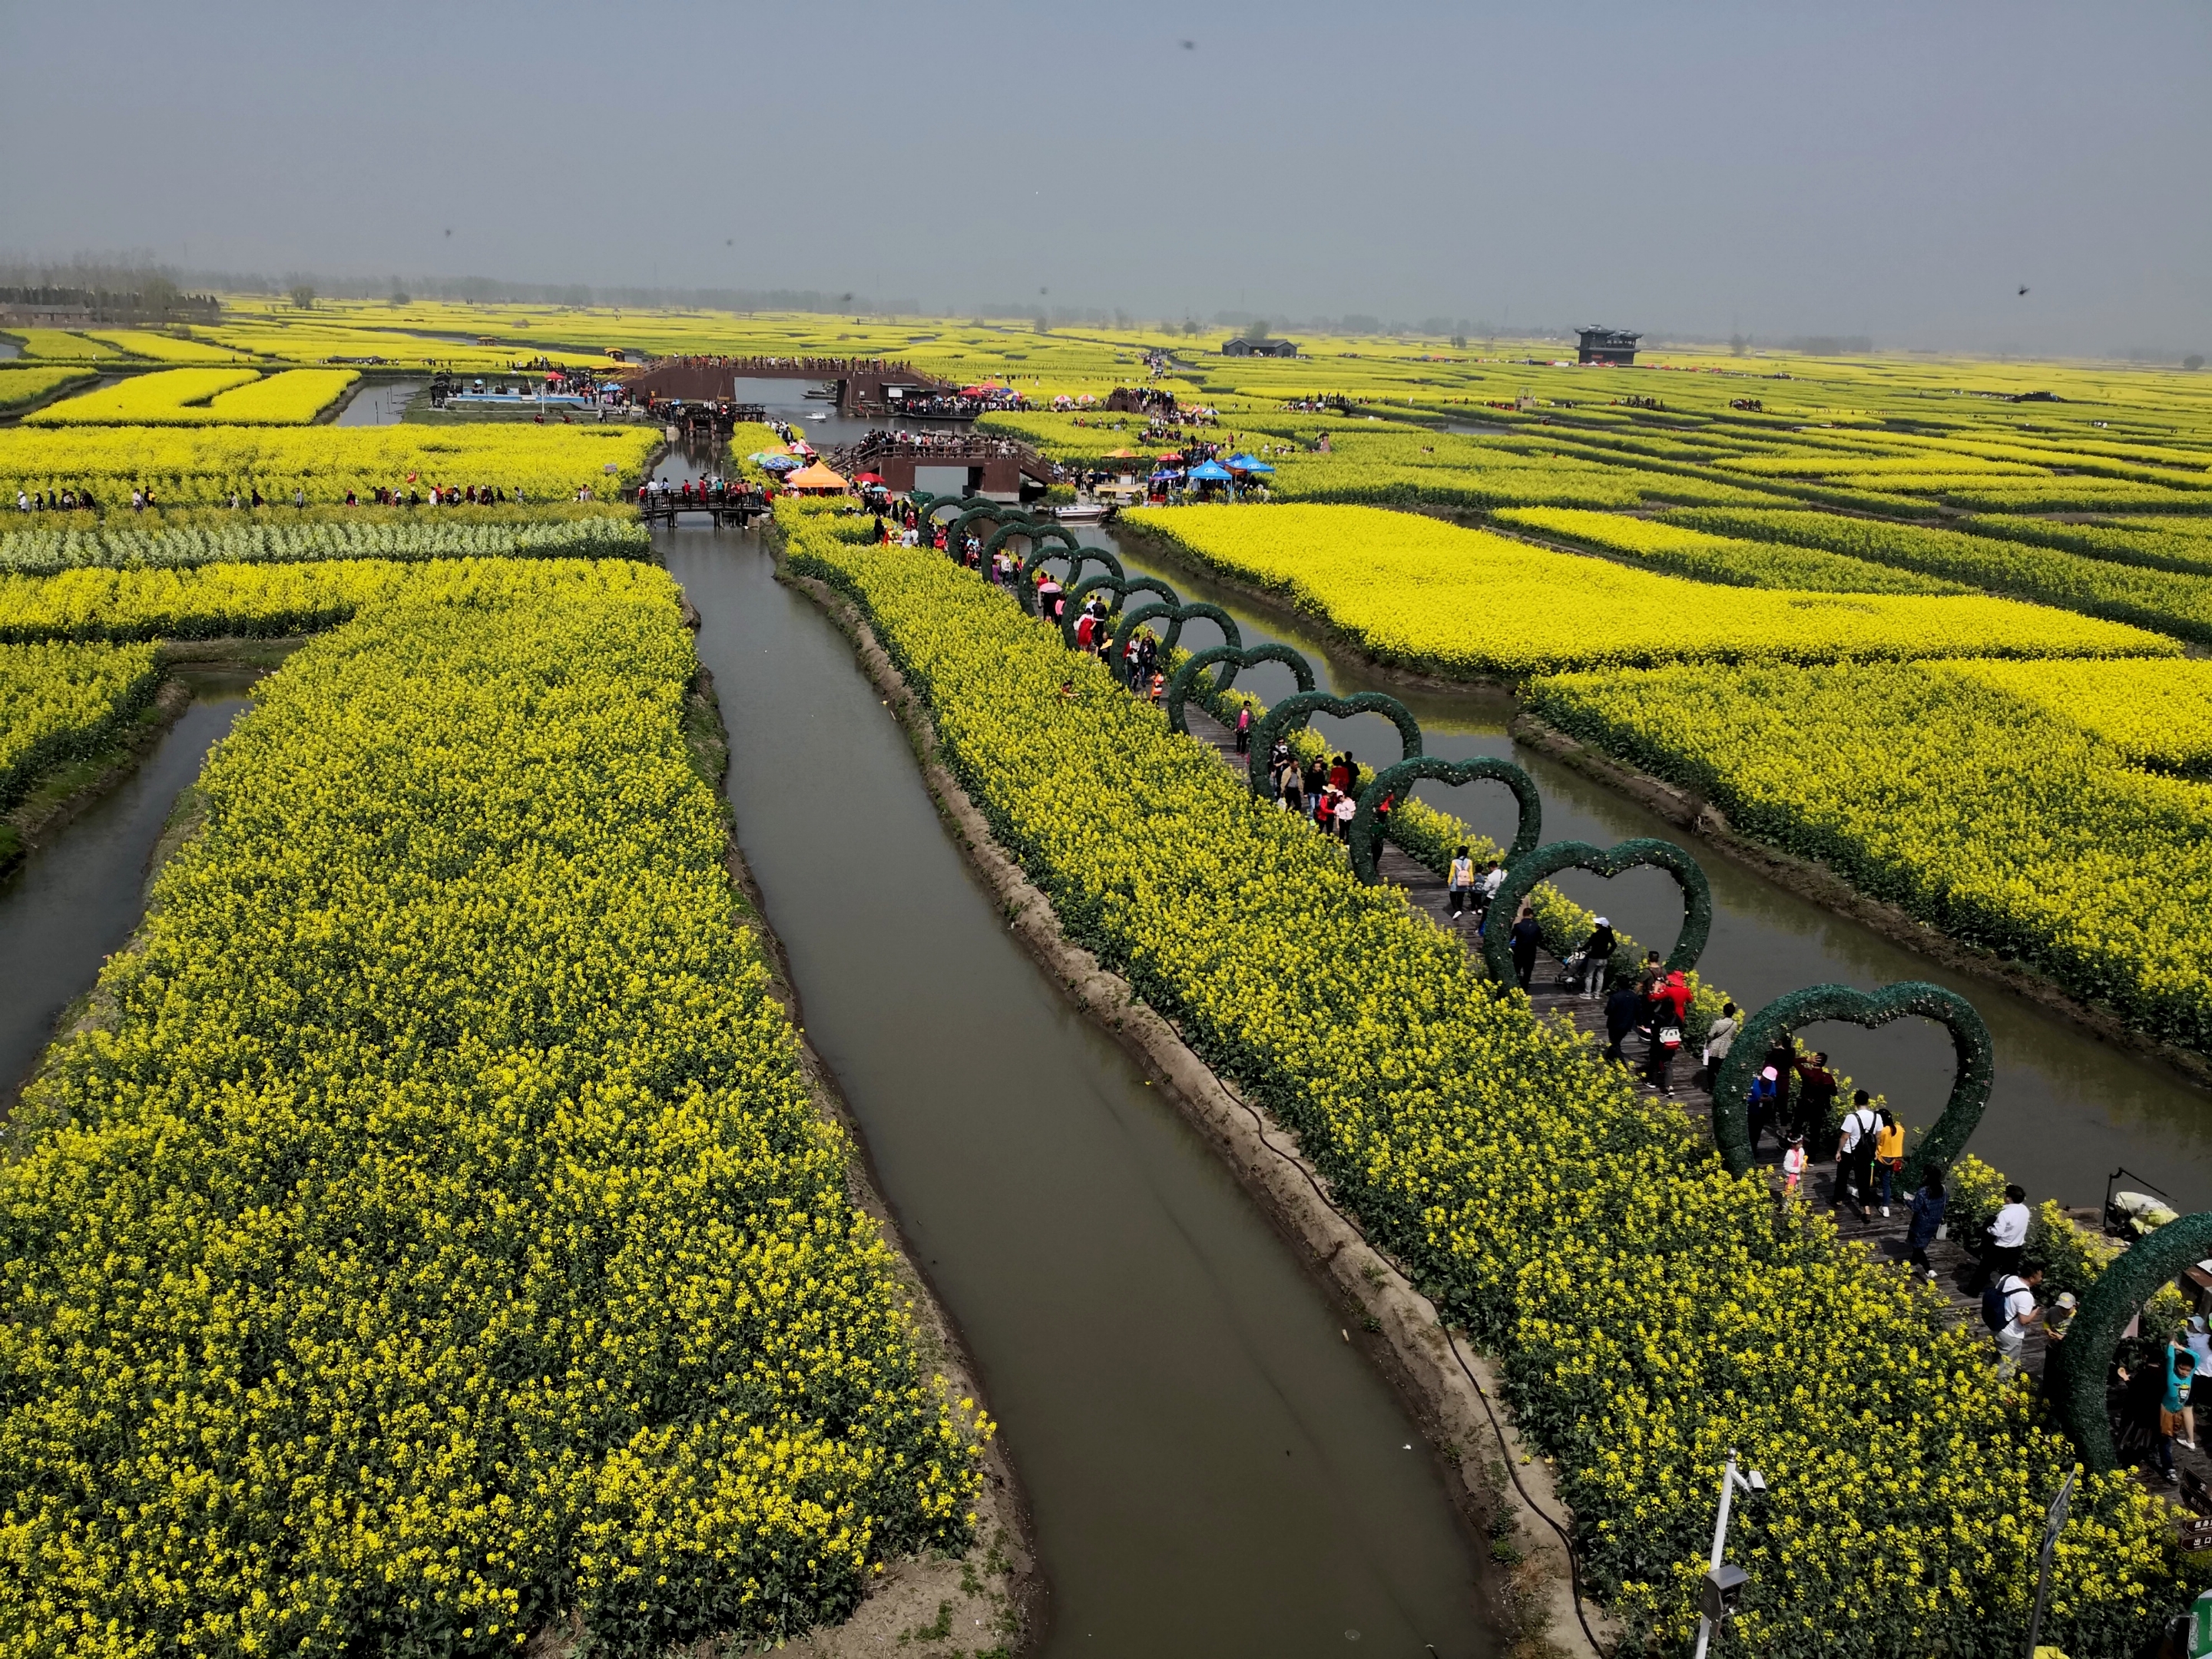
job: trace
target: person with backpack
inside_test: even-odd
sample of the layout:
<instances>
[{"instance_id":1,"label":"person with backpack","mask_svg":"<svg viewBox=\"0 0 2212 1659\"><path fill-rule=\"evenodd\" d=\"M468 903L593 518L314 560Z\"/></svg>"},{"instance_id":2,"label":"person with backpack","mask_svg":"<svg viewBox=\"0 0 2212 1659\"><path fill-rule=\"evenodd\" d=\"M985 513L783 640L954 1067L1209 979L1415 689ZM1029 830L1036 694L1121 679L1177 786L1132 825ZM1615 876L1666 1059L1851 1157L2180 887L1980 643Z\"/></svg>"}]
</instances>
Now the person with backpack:
<instances>
[{"instance_id":1,"label":"person with backpack","mask_svg":"<svg viewBox=\"0 0 2212 1659\"><path fill-rule=\"evenodd\" d=\"M1449 866L1447 878L1447 915L1455 920L1467 909L1471 909L1475 878L1474 865L1467 845L1462 844L1457 847Z\"/></svg>"},{"instance_id":2,"label":"person with backpack","mask_svg":"<svg viewBox=\"0 0 2212 1659\"><path fill-rule=\"evenodd\" d=\"M2190 1347L2169 1341L2164 1353L2164 1389L2160 1408L2158 1457L2161 1472L2169 1485L2179 1482L2172 1449L2176 1441L2195 1451L2190 1401L2196 1371L2197 1356Z\"/></svg>"},{"instance_id":3,"label":"person with backpack","mask_svg":"<svg viewBox=\"0 0 2212 1659\"><path fill-rule=\"evenodd\" d=\"M1971 1294L1983 1293L1995 1276L2015 1271L2023 1259L2032 1215L2025 1201L2025 1190L2014 1182L2005 1188L2005 1202L1988 1225L1985 1243L1977 1270L1967 1287Z\"/></svg>"},{"instance_id":4,"label":"person with backpack","mask_svg":"<svg viewBox=\"0 0 2212 1659\"><path fill-rule=\"evenodd\" d=\"M2035 1293L2045 1275L2041 1263L2027 1264L2021 1272L2005 1274L1982 1294L1981 1315L1984 1326L1991 1332L1999 1357L1999 1380L2008 1378L2018 1368L2028 1334L2044 1315ZM2165 1467L2171 1468L2170 1443L2164 1446ZM2173 1409L2174 1431L2179 1431L2179 1406ZM2172 1384L2169 1382L2167 1396L2172 1397ZM2161 1434L2166 1433L2162 1416Z\"/></svg>"},{"instance_id":5,"label":"person with backpack","mask_svg":"<svg viewBox=\"0 0 2212 1659\"><path fill-rule=\"evenodd\" d=\"M1836 1186L1832 1195L1832 1208L1839 1208L1848 1193L1863 1224L1870 1219L1869 1199L1875 1136L1881 1124L1865 1090L1856 1091L1853 1109L1844 1117L1838 1151ZM1826 1054L1817 1057L1824 1063Z\"/></svg>"},{"instance_id":6,"label":"person with backpack","mask_svg":"<svg viewBox=\"0 0 2212 1659\"><path fill-rule=\"evenodd\" d=\"M1683 1046L1688 1007L1693 997L1683 972L1676 971L1667 975L1652 990L1650 999L1650 1042L1646 1062L1646 1079L1664 1095L1672 1095L1670 1067Z\"/></svg>"},{"instance_id":7,"label":"person with backpack","mask_svg":"<svg viewBox=\"0 0 2212 1659\"><path fill-rule=\"evenodd\" d=\"M1913 1196L1910 1208L1906 1243L1910 1267L1924 1272L1929 1283L1936 1282L1937 1273L1928 1258L1928 1250L1942 1226L1948 1201L1942 1170L1931 1164L1926 1174L1922 1189Z\"/></svg>"}]
</instances>

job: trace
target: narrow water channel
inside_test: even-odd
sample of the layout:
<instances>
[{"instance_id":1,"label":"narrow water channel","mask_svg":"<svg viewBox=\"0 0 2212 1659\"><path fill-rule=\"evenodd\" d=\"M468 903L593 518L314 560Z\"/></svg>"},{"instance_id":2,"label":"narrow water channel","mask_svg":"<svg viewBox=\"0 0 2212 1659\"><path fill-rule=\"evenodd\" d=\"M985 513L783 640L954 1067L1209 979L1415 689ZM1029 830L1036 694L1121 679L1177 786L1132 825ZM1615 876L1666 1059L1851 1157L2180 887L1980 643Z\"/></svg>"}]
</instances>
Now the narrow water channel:
<instances>
[{"instance_id":1,"label":"narrow water channel","mask_svg":"<svg viewBox=\"0 0 2212 1659\"><path fill-rule=\"evenodd\" d=\"M196 779L207 753L248 703L241 684L210 684L162 737L133 775L64 828L52 844L33 854L0 890L0 1114L10 1108L68 1005L91 988L106 957L127 942L143 915L149 860L179 795Z\"/></svg>"},{"instance_id":2,"label":"narrow water channel","mask_svg":"<svg viewBox=\"0 0 2212 1659\"><path fill-rule=\"evenodd\" d=\"M1990 1103L1969 1150L2027 1186L2032 1198L2085 1206L2101 1203L2109 1172L2124 1166L2134 1175L2122 1187L2155 1183L2185 1212L2212 1207L2212 1098L2166 1066L2141 1058L1990 981L1951 971L1699 846L1666 820L1507 736L1516 704L1501 691L1410 689L1364 666L1295 617L1176 562L1132 550L1133 540L1086 526L1079 539L1114 547L1129 569L1163 576L1184 598L1218 604L1237 621L1246 645L1279 640L1307 655L1322 690L1386 690L1407 704L1420 723L1426 751L1453 760L1483 755L1513 758L1538 781L1544 801L1544 839L1610 843L1646 835L1680 842L1698 856L1711 883L1716 917L1700 974L1752 1008L1813 983L1836 982L1867 988L1911 978L1956 989L1981 1012L1996 1042L1996 1069ZM1878 1092L1917 1130L1934 1121L1949 1092L1953 1066L1948 1036L1926 1021L1906 1021L1873 1032L1837 1023L1806 1028L1805 1041L1831 1051L1836 1066ZM1559 878L1565 890L1651 945L1665 951L1678 935L1681 905L1669 878L1645 870L1610 881L1577 872ZM1504 844L1513 830L1510 797L1496 785L1459 790L1425 782L1415 793ZM1364 762L1385 764L1398 752L1396 732L1377 715L1315 722L1334 746L1350 745ZM1288 670L1265 665L1238 682L1270 702L1296 689ZM1190 630L1194 647L1213 643L1214 629L1198 623Z\"/></svg>"},{"instance_id":3,"label":"narrow water channel","mask_svg":"<svg viewBox=\"0 0 2212 1659\"><path fill-rule=\"evenodd\" d=\"M1052 1655L1168 1655L1490 1654L1472 1540L1407 1413L1340 1328L1344 1322L1219 1163L1123 1052L1071 1010L1013 937L939 822L902 732L854 664L850 646L806 599L778 585L756 535L700 529L664 532L659 545L703 618L698 648L715 682L732 746L729 794L741 843L791 960L810 1035L836 1073L858 1117L882 1184L924 1268L963 1331L1033 1508Z\"/></svg>"}]
</instances>

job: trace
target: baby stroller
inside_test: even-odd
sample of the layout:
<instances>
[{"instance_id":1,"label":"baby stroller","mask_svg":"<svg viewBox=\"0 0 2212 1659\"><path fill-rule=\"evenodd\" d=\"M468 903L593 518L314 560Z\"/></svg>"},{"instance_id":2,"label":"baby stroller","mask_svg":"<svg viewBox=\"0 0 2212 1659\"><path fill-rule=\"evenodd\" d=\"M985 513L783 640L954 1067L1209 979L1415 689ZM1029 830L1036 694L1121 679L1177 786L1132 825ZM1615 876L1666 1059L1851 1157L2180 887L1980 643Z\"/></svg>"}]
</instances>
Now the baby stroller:
<instances>
[{"instance_id":1,"label":"baby stroller","mask_svg":"<svg viewBox=\"0 0 2212 1659\"><path fill-rule=\"evenodd\" d=\"M1582 994L1588 991L1592 975L1601 970L1601 965L1592 962L1588 951L1577 950L1560 961L1557 982L1559 989L1569 994Z\"/></svg>"}]
</instances>

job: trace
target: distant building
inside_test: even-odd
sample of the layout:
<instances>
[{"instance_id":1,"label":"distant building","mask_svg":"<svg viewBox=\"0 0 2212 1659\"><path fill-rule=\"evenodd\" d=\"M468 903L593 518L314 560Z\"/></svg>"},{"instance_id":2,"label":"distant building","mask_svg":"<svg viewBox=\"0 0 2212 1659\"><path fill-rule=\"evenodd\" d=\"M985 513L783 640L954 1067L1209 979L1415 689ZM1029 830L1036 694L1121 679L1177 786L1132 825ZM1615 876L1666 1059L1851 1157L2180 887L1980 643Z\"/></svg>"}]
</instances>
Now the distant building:
<instances>
[{"instance_id":1,"label":"distant building","mask_svg":"<svg viewBox=\"0 0 2212 1659\"><path fill-rule=\"evenodd\" d=\"M1640 333L1594 326L1578 330L1579 349L1578 362L1584 364L1633 365Z\"/></svg>"},{"instance_id":2,"label":"distant building","mask_svg":"<svg viewBox=\"0 0 2212 1659\"><path fill-rule=\"evenodd\" d=\"M1270 338L1255 340L1240 336L1226 340L1221 348L1221 355L1242 357L1252 356L1294 357L1298 354L1295 342L1285 339Z\"/></svg>"}]
</instances>

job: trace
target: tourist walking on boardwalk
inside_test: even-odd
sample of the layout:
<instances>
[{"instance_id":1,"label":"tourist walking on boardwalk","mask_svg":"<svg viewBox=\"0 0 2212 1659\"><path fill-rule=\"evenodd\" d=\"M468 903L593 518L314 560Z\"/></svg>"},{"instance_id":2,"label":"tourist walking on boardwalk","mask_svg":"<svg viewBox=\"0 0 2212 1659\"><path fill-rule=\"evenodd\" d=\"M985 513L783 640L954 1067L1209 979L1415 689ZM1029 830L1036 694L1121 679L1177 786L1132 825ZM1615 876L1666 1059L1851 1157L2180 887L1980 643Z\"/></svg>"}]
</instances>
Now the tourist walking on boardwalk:
<instances>
[{"instance_id":1,"label":"tourist walking on boardwalk","mask_svg":"<svg viewBox=\"0 0 2212 1659\"><path fill-rule=\"evenodd\" d=\"M1279 803L1282 809L1296 816L1302 816L1304 811L1303 775L1294 759L1285 759L1281 765L1279 773Z\"/></svg>"},{"instance_id":2,"label":"tourist walking on boardwalk","mask_svg":"<svg viewBox=\"0 0 2212 1659\"><path fill-rule=\"evenodd\" d=\"M1878 1185L1881 1213L1885 1218L1890 1215L1895 1179L1904 1168L1905 1130L1901 1122L1885 1107L1879 1109L1880 1127L1875 1135L1873 1153L1873 1181Z\"/></svg>"},{"instance_id":3,"label":"tourist walking on boardwalk","mask_svg":"<svg viewBox=\"0 0 2212 1659\"><path fill-rule=\"evenodd\" d=\"M1856 1091L1853 1108L1844 1118L1838 1145L1836 1183L1832 1197L1832 1208L1839 1208L1847 1195L1856 1207L1862 1223L1869 1220L1869 1192L1875 1135L1881 1125L1865 1090Z\"/></svg>"},{"instance_id":4,"label":"tourist walking on boardwalk","mask_svg":"<svg viewBox=\"0 0 2212 1659\"><path fill-rule=\"evenodd\" d=\"M1240 755L1249 755L1252 719L1250 704L1242 704L1239 708L1235 725L1235 752Z\"/></svg>"},{"instance_id":5,"label":"tourist walking on boardwalk","mask_svg":"<svg viewBox=\"0 0 2212 1659\"><path fill-rule=\"evenodd\" d=\"M1827 1053L1820 1052L1796 1063L1797 1090L1793 1126L1810 1139L1824 1131L1840 1085L1827 1067Z\"/></svg>"},{"instance_id":6,"label":"tourist walking on boardwalk","mask_svg":"<svg viewBox=\"0 0 2212 1659\"><path fill-rule=\"evenodd\" d=\"M1530 908L1524 904L1509 934L1515 969L1520 988L1525 993L1529 989L1541 937L1541 929Z\"/></svg>"},{"instance_id":7,"label":"tourist walking on boardwalk","mask_svg":"<svg viewBox=\"0 0 2212 1659\"><path fill-rule=\"evenodd\" d=\"M2191 1450L2196 1449L2190 1404L2197 1368L2197 1356L2191 1348L2169 1341L2164 1353L2164 1389L2160 1414L2159 1460L2161 1472L2169 1484L2179 1482L2172 1449L2177 1438Z\"/></svg>"},{"instance_id":8,"label":"tourist walking on boardwalk","mask_svg":"<svg viewBox=\"0 0 2212 1659\"><path fill-rule=\"evenodd\" d=\"M1585 998L1593 1000L1603 994L1610 980L1612 958L1619 945L1618 939L1607 918L1601 915L1595 918L1594 932L1583 946L1583 993Z\"/></svg>"},{"instance_id":9,"label":"tourist walking on boardwalk","mask_svg":"<svg viewBox=\"0 0 2212 1659\"><path fill-rule=\"evenodd\" d=\"M1348 789L1337 793L1334 808L1336 830L1340 837L1348 842L1352 822L1357 812L1357 801Z\"/></svg>"},{"instance_id":10,"label":"tourist walking on boardwalk","mask_svg":"<svg viewBox=\"0 0 2212 1659\"><path fill-rule=\"evenodd\" d=\"M1924 1272L1930 1283L1938 1278L1927 1253L1942 1225L1948 1202L1942 1170L1933 1165L1927 1171L1921 1191L1914 1194L1911 1204L1906 1242L1909 1267Z\"/></svg>"},{"instance_id":11,"label":"tourist walking on boardwalk","mask_svg":"<svg viewBox=\"0 0 2212 1659\"><path fill-rule=\"evenodd\" d=\"M1698 1086L1710 1088L1721 1063L1727 1058L1740 1027L1736 1005L1725 1000L1720 1014L1709 1027L1701 1055L1701 1066L1694 1079Z\"/></svg>"},{"instance_id":12,"label":"tourist walking on boardwalk","mask_svg":"<svg viewBox=\"0 0 2212 1659\"><path fill-rule=\"evenodd\" d=\"M1492 860L1488 864L1481 881L1481 908L1484 916L1505 881L1507 873L1504 865L1498 860Z\"/></svg>"},{"instance_id":13,"label":"tourist walking on boardwalk","mask_svg":"<svg viewBox=\"0 0 2212 1659\"><path fill-rule=\"evenodd\" d=\"M1671 1095L1671 1066L1683 1044L1688 1006L1692 996L1685 975L1679 971L1670 974L1653 992L1651 1040L1646 1062L1646 1078L1664 1095Z\"/></svg>"},{"instance_id":14,"label":"tourist walking on boardwalk","mask_svg":"<svg viewBox=\"0 0 2212 1659\"><path fill-rule=\"evenodd\" d=\"M1988 1225L1985 1244L1979 1264L1968 1286L1970 1293L1980 1294L1996 1275L2015 1271L2024 1255L2031 1219L2024 1188L2015 1183L2005 1188L2005 1202Z\"/></svg>"},{"instance_id":15,"label":"tourist walking on boardwalk","mask_svg":"<svg viewBox=\"0 0 2212 1659\"><path fill-rule=\"evenodd\" d=\"M2042 1265L2028 1264L2020 1272L2005 1274L1984 1298L1983 1315L1984 1324L1991 1327L1999 1358L1999 1378L2009 1378L2018 1368L2028 1334L2043 1315L2034 1291L2045 1276ZM2171 1445L2161 1443L2161 1467L2171 1475ZM2172 1363L2169 1358L2168 1399L2172 1399ZM2179 1427L2179 1405L2173 1406L2174 1431ZM2161 1417L2161 1436L2167 1434Z\"/></svg>"},{"instance_id":16,"label":"tourist walking on boardwalk","mask_svg":"<svg viewBox=\"0 0 2212 1659\"><path fill-rule=\"evenodd\" d=\"M1746 1102L1748 1145L1754 1157L1769 1127L1774 1129L1778 1142L1787 1149L1789 1139L1787 1129L1778 1120L1777 1103L1779 1079L1776 1067L1764 1066L1753 1084Z\"/></svg>"},{"instance_id":17,"label":"tourist walking on boardwalk","mask_svg":"<svg viewBox=\"0 0 2212 1659\"><path fill-rule=\"evenodd\" d=\"M1785 1194L1798 1193L1809 1159L1802 1135L1793 1135L1785 1149L1782 1162Z\"/></svg>"},{"instance_id":18,"label":"tourist walking on boardwalk","mask_svg":"<svg viewBox=\"0 0 2212 1659\"><path fill-rule=\"evenodd\" d=\"M1615 986L1606 1004L1605 1013L1608 1042L1604 1054L1607 1059L1626 1063L1622 1044L1626 1036L1637 1028L1643 1010L1643 999L1632 981L1623 980Z\"/></svg>"},{"instance_id":19,"label":"tourist walking on boardwalk","mask_svg":"<svg viewBox=\"0 0 2212 1659\"><path fill-rule=\"evenodd\" d=\"M1455 920L1467 909L1471 908L1475 879L1474 865L1467 845L1462 844L1457 848L1449 866L1447 877L1447 916Z\"/></svg>"},{"instance_id":20,"label":"tourist walking on boardwalk","mask_svg":"<svg viewBox=\"0 0 2212 1659\"><path fill-rule=\"evenodd\" d=\"M1797 1058L1791 1036L1786 1031L1779 1035L1761 1060L1761 1069L1772 1068L1777 1080L1775 1100L1776 1121L1781 1127L1780 1139L1785 1140L1798 1129L1792 1107L1792 1088Z\"/></svg>"}]
</instances>

